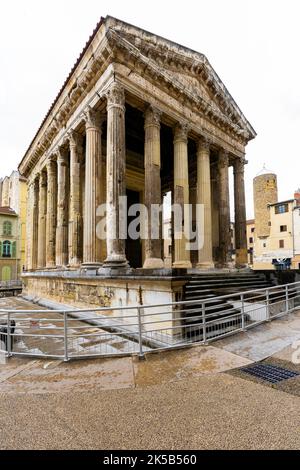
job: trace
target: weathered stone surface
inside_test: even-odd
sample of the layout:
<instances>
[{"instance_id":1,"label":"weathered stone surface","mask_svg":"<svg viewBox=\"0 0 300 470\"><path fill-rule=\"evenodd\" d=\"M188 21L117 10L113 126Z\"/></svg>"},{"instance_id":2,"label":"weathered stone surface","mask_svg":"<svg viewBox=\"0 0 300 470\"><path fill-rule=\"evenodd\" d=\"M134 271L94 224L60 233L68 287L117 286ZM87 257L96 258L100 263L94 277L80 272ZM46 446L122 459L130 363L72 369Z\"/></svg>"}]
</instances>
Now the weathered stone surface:
<instances>
[{"instance_id":1,"label":"weathered stone surface","mask_svg":"<svg viewBox=\"0 0 300 470\"><path fill-rule=\"evenodd\" d=\"M172 191L172 201L182 208L193 201L204 205L204 246L192 256L193 265L198 264L198 268L227 267L229 262L230 233L229 190L228 167L235 164L235 195L237 258L238 267L246 263L245 236L246 231L243 170L238 164L244 160L246 143L255 137L255 132L240 110L223 84L204 56L108 16L100 25L21 162L20 171L29 178L28 247L27 270L44 269L73 272L80 270L87 277L94 275L102 264L99 273L104 277L131 274L130 263L135 267L157 270L157 275L163 272L162 240L152 236L151 206L161 204L163 194ZM119 203L129 190L134 192L135 200L145 204L150 215L147 231L148 238L130 246L126 240L127 232L123 208ZM190 216L186 211L178 230L183 237L173 240L173 248L169 254L175 269L191 269L191 253L187 248L189 241L184 233L184 227L190 225ZM97 239L97 207L105 201L107 205L106 228L106 240ZM38 280L29 284L32 293L39 293Z\"/></svg>"}]
</instances>

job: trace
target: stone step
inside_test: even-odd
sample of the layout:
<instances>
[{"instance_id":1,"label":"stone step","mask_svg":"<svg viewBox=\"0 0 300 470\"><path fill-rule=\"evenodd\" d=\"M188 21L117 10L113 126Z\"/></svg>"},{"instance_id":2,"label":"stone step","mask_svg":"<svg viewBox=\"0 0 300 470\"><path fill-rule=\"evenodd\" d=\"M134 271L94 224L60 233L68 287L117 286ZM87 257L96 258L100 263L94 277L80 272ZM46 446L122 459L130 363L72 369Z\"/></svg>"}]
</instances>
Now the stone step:
<instances>
[{"instance_id":1,"label":"stone step","mask_svg":"<svg viewBox=\"0 0 300 470\"><path fill-rule=\"evenodd\" d=\"M221 313L223 312L211 312L211 316L205 320L207 321L207 322L215 320L225 320L229 317L233 315L238 315L241 313L239 309L231 309L231 311L229 312L224 311L222 315ZM201 324L202 322L201 318L196 317L196 318L191 317L187 318L183 317L184 323L190 325Z\"/></svg>"},{"instance_id":2,"label":"stone step","mask_svg":"<svg viewBox=\"0 0 300 470\"><path fill-rule=\"evenodd\" d=\"M246 280L235 279L227 280L216 280L218 281L208 279L205 279L201 280L192 280L187 283L187 286L200 285L219 286L217 285L233 284L231 283L243 285L252 284L270 283L273 287L273 284L265 279L255 280L256 279Z\"/></svg>"},{"instance_id":3,"label":"stone step","mask_svg":"<svg viewBox=\"0 0 300 470\"><path fill-rule=\"evenodd\" d=\"M214 304L208 303L210 304L206 304L207 312L213 313L214 312L226 311L230 310L234 308L232 304L229 302L220 301L216 301ZM201 312L202 305L200 302L199 304L187 305L184 307L183 311L188 312L188 314L195 313L195 315L199 315L200 310Z\"/></svg>"},{"instance_id":4,"label":"stone step","mask_svg":"<svg viewBox=\"0 0 300 470\"><path fill-rule=\"evenodd\" d=\"M265 279L264 275L255 274L251 275L236 275L238 274L233 275L227 274L229 275L221 275L223 276L217 275L204 274L202 275L191 275L190 278L193 279L214 279L218 280L235 279Z\"/></svg>"},{"instance_id":5,"label":"stone step","mask_svg":"<svg viewBox=\"0 0 300 470\"><path fill-rule=\"evenodd\" d=\"M223 291L227 289L230 289L231 291L236 289L237 292L244 291L264 289L265 288L272 287L267 283L264 283L260 284L248 284L246 285L234 284L214 286L213 291L214 292L218 292L221 290ZM187 288L185 292L187 296L190 293L194 293L196 292L200 294L202 292L202 288L206 289L211 286L206 285L202 286L203 285L199 285L192 288Z\"/></svg>"}]
</instances>

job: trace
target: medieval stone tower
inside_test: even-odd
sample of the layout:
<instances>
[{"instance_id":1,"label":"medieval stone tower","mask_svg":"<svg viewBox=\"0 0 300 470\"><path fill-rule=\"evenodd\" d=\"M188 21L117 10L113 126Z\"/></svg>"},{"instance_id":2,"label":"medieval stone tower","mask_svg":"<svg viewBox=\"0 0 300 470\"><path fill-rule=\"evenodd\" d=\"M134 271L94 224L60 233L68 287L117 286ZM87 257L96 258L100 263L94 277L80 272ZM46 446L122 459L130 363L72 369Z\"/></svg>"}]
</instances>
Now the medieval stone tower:
<instances>
[{"instance_id":1,"label":"medieval stone tower","mask_svg":"<svg viewBox=\"0 0 300 470\"><path fill-rule=\"evenodd\" d=\"M259 238L267 237L270 235L269 212L268 205L278 202L278 197L277 176L272 172L267 170L265 166L264 166L263 170L255 177L253 182L254 186L254 206L255 214L256 236Z\"/></svg>"}]
</instances>

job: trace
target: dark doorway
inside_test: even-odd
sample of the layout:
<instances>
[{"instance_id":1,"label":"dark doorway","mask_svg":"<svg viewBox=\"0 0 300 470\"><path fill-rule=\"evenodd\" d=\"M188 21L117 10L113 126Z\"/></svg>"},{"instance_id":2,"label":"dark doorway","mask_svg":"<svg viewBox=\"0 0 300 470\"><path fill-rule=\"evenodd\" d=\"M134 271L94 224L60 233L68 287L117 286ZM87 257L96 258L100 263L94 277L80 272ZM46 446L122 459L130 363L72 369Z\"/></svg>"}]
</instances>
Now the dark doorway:
<instances>
[{"instance_id":1,"label":"dark doorway","mask_svg":"<svg viewBox=\"0 0 300 470\"><path fill-rule=\"evenodd\" d=\"M142 258L142 241L140 238L136 240L131 239L128 235L126 242L126 256L129 263L132 268L141 268L143 263ZM127 203L128 209L134 204L140 204L140 192L127 189L126 193L127 197ZM137 218L139 214L135 217L128 217L128 227L130 223ZM137 229L140 230L140 228Z\"/></svg>"}]
</instances>

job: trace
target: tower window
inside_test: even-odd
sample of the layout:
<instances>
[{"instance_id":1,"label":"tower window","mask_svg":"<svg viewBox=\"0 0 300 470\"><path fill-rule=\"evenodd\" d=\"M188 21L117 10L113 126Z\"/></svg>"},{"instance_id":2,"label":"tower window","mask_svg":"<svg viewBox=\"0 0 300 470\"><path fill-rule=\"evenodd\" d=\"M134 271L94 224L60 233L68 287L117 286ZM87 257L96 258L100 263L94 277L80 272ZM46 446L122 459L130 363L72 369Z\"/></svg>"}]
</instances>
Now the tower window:
<instances>
[{"instance_id":1,"label":"tower window","mask_svg":"<svg viewBox=\"0 0 300 470\"><path fill-rule=\"evenodd\" d=\"M287 225L281 225L280 228L280 232L287 232Z\"/></svg>"},{"instance_id":2,"label":"tower window","mask_svg":"<svg viewBox=\"0 0 300 470\"><path fill-rule=\"evenodd\" d=\"M284 248L285 244L284 245L284 240L280 240L279 243L279 248Z\"/></svg>"}]
</instances>

